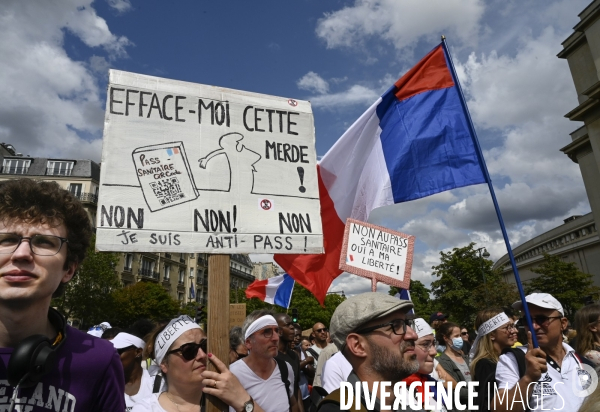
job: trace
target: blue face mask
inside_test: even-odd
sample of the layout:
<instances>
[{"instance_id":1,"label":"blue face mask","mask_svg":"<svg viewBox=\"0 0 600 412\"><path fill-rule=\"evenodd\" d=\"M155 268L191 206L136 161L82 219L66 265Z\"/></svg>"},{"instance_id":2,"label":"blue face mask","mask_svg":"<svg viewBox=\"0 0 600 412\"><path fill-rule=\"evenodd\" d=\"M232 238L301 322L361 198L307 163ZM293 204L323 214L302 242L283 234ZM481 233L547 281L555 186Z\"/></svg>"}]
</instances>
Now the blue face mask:
<instances>
[{"instance_id":1,"label":"blue face mask","mask_svg":"<svg viewBox=\"0 0 600 412\"><path fill-rule=\"evenodd\" d=\"M461 350L463 346L464 340L460 337L456 338L453 338L452 341L452 347L457 350Z\"/></svg>"}]
</instances>

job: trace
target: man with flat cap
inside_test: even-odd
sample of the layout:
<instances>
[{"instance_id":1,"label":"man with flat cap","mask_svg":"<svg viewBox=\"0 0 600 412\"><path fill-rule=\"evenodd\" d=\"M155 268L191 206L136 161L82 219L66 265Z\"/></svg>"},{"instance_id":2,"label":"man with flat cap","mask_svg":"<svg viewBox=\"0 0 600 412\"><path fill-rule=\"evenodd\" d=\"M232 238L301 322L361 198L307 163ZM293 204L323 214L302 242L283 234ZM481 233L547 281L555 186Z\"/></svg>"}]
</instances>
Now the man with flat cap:
<instances>
[{"instance_id":1,"label":"man with flat cap","mask_svg":"<svg viewBox=\"0 0 600 412\"><path fill-rule=\"evenodd\" d=\"M372 394L378 396L370 409L363 393L361 393L361 410L380 411L382 408L379 397L380 391L373 392L374 382L391 382L390 396L385 399L385 404L392 407L394 403L393 385L418 371L419 367L415 352L415 342L418 338L412 327L412 322L407 317L407 312L414 307L412 302L376 292L370 292L351 297L343 302L336 308L330 323L330 332L334 343L353 367L347 381L354 389L357 382L366 383ZM320 402L318 412L340 411L340 389L334 391ZM355 405L353 401L352 411Z\"/></svg>"}]
</instances>

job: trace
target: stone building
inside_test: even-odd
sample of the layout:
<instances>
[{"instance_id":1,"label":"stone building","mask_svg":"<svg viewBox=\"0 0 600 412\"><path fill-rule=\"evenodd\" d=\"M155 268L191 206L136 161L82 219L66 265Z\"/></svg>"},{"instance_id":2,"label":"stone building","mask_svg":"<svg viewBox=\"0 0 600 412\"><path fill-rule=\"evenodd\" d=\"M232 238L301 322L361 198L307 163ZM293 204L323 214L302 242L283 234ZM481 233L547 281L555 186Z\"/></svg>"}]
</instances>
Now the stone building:
<instances>
[{"instance_id":1,"label":"stone building","mask_svg":"<svg viewBox=\"0 0 600 412\"><path fill-rule=\"evenodd\" d=\"M573 33L562 43L563 49L557 57L567 60L572 76L579 105L564 116L570 120L584 123L570 134L571 142L561 149L571 160L579 165L592 212L584 216L574 216L564 220L564 224L532 239L517 247L513 250L522 280L527 280L534 276L530 269L539 265L543 259L543 252L560 256L563 260L576 263L580 270L593 275L595 285L600 286L600 238L598 232L600 221L600 0L594 0L579 15L580 21L573 27ZM502 267L507 280L515 282L508 257L506 254L495 263L495 268Z\"/></svg>"},{"instance_id":2,"label":"stone building","mask_svg":"<svg viewBox=\"0 0 600 412\"><path fill-rule=\"evenodd\" d=\"M119 253L120 257L116 270L123 285L127 286L140 281L159 283L175 299L184 304L195 301L205 305L208 295L208 258L206 254L180 253ZM80 199L95 228L96 222L100 173L100 165L90 160L29 157L17 152L13 145L0 143L0 160L2 167L0 174L0 181L25 177L39 180L54 181ZM231 255L231 288L244 288L254 280L252 273L253 265L247 255Z\"/></svg>"}]
</instances>

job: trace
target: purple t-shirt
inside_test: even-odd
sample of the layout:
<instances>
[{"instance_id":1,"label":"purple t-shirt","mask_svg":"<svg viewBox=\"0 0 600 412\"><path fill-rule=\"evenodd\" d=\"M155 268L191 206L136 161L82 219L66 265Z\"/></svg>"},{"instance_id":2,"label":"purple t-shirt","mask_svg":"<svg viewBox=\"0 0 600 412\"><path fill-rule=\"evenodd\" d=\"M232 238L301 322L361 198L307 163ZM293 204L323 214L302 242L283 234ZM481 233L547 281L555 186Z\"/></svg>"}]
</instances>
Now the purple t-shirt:
<instances>
[{"instance_id":1,"label":"purple t-shirt","mask_svg":"<svg viewBox=\"0 0 600 412\"><path fill-rule=\"evenodd\" d=\"M29 412L45 411L88 412L121 412L125 410L124 391L124 374L120 358L111 342L97 338L68 326L66 340L57 353L57 366L36 385L30 388L20 389L14 411ZM0 348L0 411L7 411L13 391L6 378L6 370L13 348Z\"/></svg>"}]
</instances>

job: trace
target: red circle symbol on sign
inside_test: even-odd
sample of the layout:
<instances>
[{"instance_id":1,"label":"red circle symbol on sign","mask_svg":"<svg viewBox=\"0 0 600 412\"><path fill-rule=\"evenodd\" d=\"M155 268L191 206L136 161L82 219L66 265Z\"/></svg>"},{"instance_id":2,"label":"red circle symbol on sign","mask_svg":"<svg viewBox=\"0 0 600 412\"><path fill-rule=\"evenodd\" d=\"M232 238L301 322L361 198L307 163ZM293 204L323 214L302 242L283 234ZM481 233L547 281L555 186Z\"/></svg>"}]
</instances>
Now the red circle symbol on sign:
<instances>
[{"instance_id":1,"label":"red circle symbol on sign","mask_svg":"<svg viewBox=\"0 0 600 412\"><path fill-rule=\"evenodd\" d=\"M261 200L260 205L263 210L269 210L272 208L272 204L270 200L266 199L262 199L264 200Z\"/></svg>"}]
</instances>

